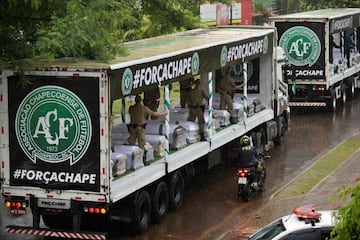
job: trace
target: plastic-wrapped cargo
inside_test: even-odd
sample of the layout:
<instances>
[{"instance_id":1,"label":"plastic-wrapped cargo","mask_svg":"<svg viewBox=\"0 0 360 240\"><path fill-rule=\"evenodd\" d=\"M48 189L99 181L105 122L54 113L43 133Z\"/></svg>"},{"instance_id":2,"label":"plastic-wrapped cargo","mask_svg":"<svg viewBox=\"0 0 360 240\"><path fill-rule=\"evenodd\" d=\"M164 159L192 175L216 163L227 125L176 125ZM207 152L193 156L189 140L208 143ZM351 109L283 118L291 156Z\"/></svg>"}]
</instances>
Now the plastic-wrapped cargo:
<instances>
[{"instance_id":1,"label":"plastic-wrapped cargo","mask_svg":"<svg viewBox=\"0 0 360 240\"><path fill-rule=\"evenodd\" d=\"M230 114L227 110L223 110L215 109L213 111L213 116L214 118L219 120L220 124L221 127L229 125L231 123L230 120L231 115Z\"/></svg>"},{"instance_id":2,"label":"plastic-wrapped cargo","mask_svg":"<svg viewBox=\"0 0 360 240\"><path fill-rule=\"evenodd\" d=\"M126 154L121 153L117 152L112 152L111 157L111 158L112 175L115 177L116 177L120 176L126 172L126 162L127 158Z\"/></svg>"},{"instance_id":3,"label":"plastic-wrapped cargo","mask_svg":"<svg viewBox=\"0 0 360 240\"><path fill-rule=\"evenodd\" d=\"M148 134L147 136L146 134L146 141L151 145L154 147L153 153L154 157L164 157L165 155L165 140L166 140L165 136L161 135L152 135Z\"/></svg>"},{"instance_id":4,"label":"plastic-wrapped cargo","mask_svg":"<svg viewBox=\"0 0 360 240\"><path fill-rule=\"evenodd\" d=\"M135 170L140 168L144 166L143 160L144 154L144 150L143 150L137 146L127 145L114 145L113 150L117 153L122 153L126 155L127 156L126 165L126 169L129 170Z\"/></svg>"},{"instance_id":5,"label":"plastic-wrapped cargo","mask_svg":"<svg viewBox=\"0 0 360 240\"><path fill-rule=\"evenodd\" d=\"M220 119L218 118L214 118L213 116L213 124L212 122L213 127L213 131L214 131L219 128L221 127L220 124ZM206 109L205 108L204 115L204 119L206 124L205 124L206 126L205 126L207 130L207 127L209 120L209 113L208 111L210 110Z\"/></svg>"},{"instance_id":6,"label":"plastic-wrapped cargo","mask_svg":"<svg viewBox=\"0 0 360 240\"><path fill-rule=\"evenodd\" d=\"M239 102L234 102L233 105L233 109L231 113L231 117L230 119L231 123L233 123L234 124L239 122L243 117L244 116L243 111L243 103Z\"/></svg>"},{"instance_id":7,"label":"plastic-wrapped cargo","mask_svg":"<svg viewBox=\"0 0 360 240\"><path fill-rule=\"evenodd\" d=\"M154 160L154 146L153 146L148 142L146 142L144 147L145 149L144 156L145 154L144 163L146 165L150 164L151 161Z\"/></svg>"},{"instance_id":8,"label":"plastic-wrapped cargo","mask_svg":"<svg viewBox=\"0 0 360 240\"><path fill-rule=\"evenodd\" d=\"M189 116L189 109L187 108L172 108L169 113L170 117L170 121L175 123L181 121L187 121Z\"/></svg>"},{"instance_id":9,"label":"plastic-wrapped cargo","mask_svg":"<svg viewBox=\"0 0 360 240\"><path fill-rule=\"evenodd\" d=\"M187 121L179 121L178 124L185 128L186 132L186 139L188 143L194 143L200 141L199 126L197 122Z\"/></svg>"},{"instance_id":10,"label":"plastic-wrapped cargo","mask_svg":"<svg viewBox=\"0 0 360 240\"><path fill-rule=\"evenodd\" d=\"M180 125L173 123L169 123L170 130L169 135L169 145L170 149L180 149L186 146L187 145L186 136L186 132L185 128ZM165 135L165 124L162 122L154 120L149 120L146 126L145 130L147 135Z\"/></svg>"}]
</instances>

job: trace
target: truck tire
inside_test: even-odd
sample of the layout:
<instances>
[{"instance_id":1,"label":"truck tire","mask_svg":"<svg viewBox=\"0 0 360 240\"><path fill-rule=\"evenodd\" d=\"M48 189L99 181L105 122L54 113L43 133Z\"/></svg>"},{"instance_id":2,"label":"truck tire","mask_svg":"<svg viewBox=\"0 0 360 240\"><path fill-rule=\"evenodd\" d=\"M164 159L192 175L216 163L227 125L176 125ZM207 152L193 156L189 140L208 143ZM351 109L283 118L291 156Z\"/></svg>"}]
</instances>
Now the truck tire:
<instances>
[{"instance_id":1,"label":"truck tire","mask_svg":"<svg viewBox=\"0 0 360 240\"><path fill-rule=\"evenodd\" d=\"M177 171L172 175L170 180L169 195L169 207L174 211L178 210L182 204L184 196L184 180L182 175L180 171Z\"/></svg>"},{"instance_id":2,"label":"truck tire","mask_svg":"<svg viewBox=\"0 0 360 240\"><path fill-rule=\"evenodd\" d=\"M328 110L328 111L332 112L336 112L337 105L337 101L335 92L333 91L331 91L331 97L329 101L327 102L327 106L326 106Z\"/></svg>"},{"instance_id":3,"label":"truck tire","mask_svg":"<svg viewBox=\"0 0 360 240\"><path fill-rule=\"evenodd\" d=\"M347 99L347 95L346 86L347 85L343 84L341 86L341 92L342 96L341 97L342 101L342 105L345 106Z\"/></svg>"},{"instance_id":4,"label":"truck tire","mask_svg":"<svg viewBox=\"0 0 360 240\"><path fill-rule=\"evenodd\" d=\"M346 92L347 93L347 97L350 101L351 100L355 97L355 83L353 77L350 82Z\"/></svg>"},{"instance_id":5,"label":"truck tire","mask_svg":"<svg viewBox=\"0 0 360 240\"><path fill-rule=\"evenodd\" d=\"M137 197L135 205L135 207L132 220L132 225L134 233L140 234L144 233L147 229L150 223L151 215L151 201L149 193L146 191L142 191Z\"/></svg>"},{"instance_id":6,"label":"truck tire","mask_svg":"<svg viewBox=\"0 0 360 240\"><path fill-rule=\"evenodd\" d=\"M158 223L167 215L169 204L169 191L167 186L165 182L161 182L157 184L152 196L152 219L154 223Z\"/></svg>"},{"instance_id":7,"label":"truck tire","mask_svg":"<svg viewBox=\"0 0 360 240\"><path fill-rule=\"evenodd\" d=\"M246 185L243 189L240 195L241 195L241 197L244 202L248 202L250 200L251 194L250 186L248 185Z\"/></svg>"}]
</instances>

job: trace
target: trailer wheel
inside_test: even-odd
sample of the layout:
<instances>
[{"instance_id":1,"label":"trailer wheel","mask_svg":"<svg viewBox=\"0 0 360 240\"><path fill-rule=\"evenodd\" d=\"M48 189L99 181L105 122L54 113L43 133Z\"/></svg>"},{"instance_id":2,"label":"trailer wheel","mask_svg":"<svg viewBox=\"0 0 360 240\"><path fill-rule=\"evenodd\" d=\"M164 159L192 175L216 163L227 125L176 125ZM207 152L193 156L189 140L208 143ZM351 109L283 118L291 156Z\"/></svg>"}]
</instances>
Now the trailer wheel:
<instances>
[{"instance_id":1,"label":"trailer wheel","mask_svg":"<svg viewBox=\"0 0 360 240\"><path fill-rule=\"evenodd\" d=\"M351 79L351 82L347 89L347 96L349 100L352 100L355 96L355 84L354 79Z\"/></svg>"},{"instance_id":2,"label":"trailer wheel","mask_svg":"<svg viewBox=\"0 0 360 240\"><path fill-rule=\"evenodd\" d=\"M169 202L169 191L167 186L164 182L160 182L156 187L152 197L152 219L155 223L159 223L166 215L168 210Z\"/></svg>"},{"instance_id":3,"label":"trailer wheel","mask_svg":"<svg viewBox=\"0 0 360 240\"><path fill-rule=\"evenodd\" d=\"M175 211L179 209L182 204L184 196L184 180L182 175L180 171L177 171L172 175L170 180L169 197L169 204L171 209Z\"/></svg>"},{"instance_id":4,"label":"trailer wheel","mask_svg":"<svg viewBox=\"0 0 360 240\"><path fill-rule=\"evenodd\" d=\"M132 224L134 232L138 234L140 234L144 233L147 229L150 223L151 215L151 201L149 193L146 191L142 191L137 197L133 216L132 220Z\"/></svg>"},{"instance_id":5,"label":"trailer wheel","mask_svg":"<svg viewBox=\"0 0 360 240\"><path fill-rule=\"evenodd\" d=\"M337 102L336 95L334 91L331 91L331 98L329 102L327 102L327 107L330 112L336 112Z\"/></svg>"},{"instance_id":6,"label":"trailer wheel","mask_svg":"<svg viewBox=\"0 0 360 240\"><path fill-rule=\"evenodd\" d=\"M347 100L346 85L344 84L342 84L341 89L342 98L342 102L343 106L345 105Z\"/></svg>"}]
</instances>

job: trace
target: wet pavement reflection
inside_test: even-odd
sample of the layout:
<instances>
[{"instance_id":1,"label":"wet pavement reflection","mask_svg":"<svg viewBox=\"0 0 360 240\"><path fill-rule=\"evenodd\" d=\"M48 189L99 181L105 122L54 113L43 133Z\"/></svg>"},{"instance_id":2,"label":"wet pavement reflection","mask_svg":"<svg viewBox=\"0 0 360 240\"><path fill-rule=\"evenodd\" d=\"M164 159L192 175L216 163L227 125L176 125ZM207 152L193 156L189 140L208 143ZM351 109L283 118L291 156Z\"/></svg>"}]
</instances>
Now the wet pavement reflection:
<instances>
[{"instance_id":1,"label":"wet pavement reflection","mask_svg":"<svg viewBox=\"0 0 360 240\"><path fill-rule=\"evenodd\" d=\"M161 223L151 225L145 234L138 236L121 233L112 236L110 240L129 239L137 239L141 240L156 239L221 239L225 232L239 224L239 221L251 221L247 217L269 201L270 196L297 175L307 168L324 154L360 130L360 97L357 97L333 114L328 112L313 109L308 111L292 112L289 130L282 145L272 147L269 152L271 158L266 161L267 171L266 190L249 202L244 202L237 197L237 177L235 173L236 169L226 162L195 178L191 185L187 187L183 206L176 212L169 212L167 216ZM4 233L4 226L16 221L18 225L20 220L7 215L2 202L0 208L1 222L0 239L21 239L25 240L42 239L31 236L11 237ZM123 227L119 226L117 230L122 231Z\"/></svg>"}]
</instances>

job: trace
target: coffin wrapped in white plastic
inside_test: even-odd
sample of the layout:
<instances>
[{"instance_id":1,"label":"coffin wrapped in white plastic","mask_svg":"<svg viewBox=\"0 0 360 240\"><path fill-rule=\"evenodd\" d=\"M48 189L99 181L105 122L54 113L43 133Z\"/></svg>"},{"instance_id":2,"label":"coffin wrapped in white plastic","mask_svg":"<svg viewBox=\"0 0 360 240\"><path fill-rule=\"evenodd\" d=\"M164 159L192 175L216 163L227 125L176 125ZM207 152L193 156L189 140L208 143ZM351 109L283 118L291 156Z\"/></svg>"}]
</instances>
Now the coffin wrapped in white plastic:
<instances>
[{"instance_id":1,"label":"coffin wrapped in white plastic","mask_svg":"<svg viewBox=\"0 0 360 240\"><path fill-rule=\"evenodd\" d=\"M175 123L176 122L183 121L187 121L188 119L189 113L189 109L187 108L174 108L169 111L170 121Z\"/></svg>"},{"instance_id":2,"label":"coffin wrapped in white plastic","mask_svg":"<svg viewBox=\"0 0 360 240\"><path fill-rule=\"evenodd\" d=\"M170 127L169 134L169 145L170 149L180 149L186 146L187 145L186 136L186 132L185 128L180 125L173 123L169 123L169 129ZM149 120L146 126L146 134L149 135L166 135L165 124L162 122L151 120Z\"/></svg>"},{"instance_id":3,"label":"coffin wrapped in white plastic","mask_svg":"<svg viewBox=\"0 0 360 240\"><path fill-rule=\"evenodd\" d=\"M165 155L165 143L166 139L164 135L152 135L148 134L147 136L146 134L146 139L149 144L151 144L154 148L154 157L164 157Z\"/></svg>"},{"instance_id":4,"label":"coffin wrapped in white plastic","mask_svg":"<svg viewBox=\"0 0 360 240\"><path fill-rule=\"evenodd\" d=\"M127 124L123 123L119 124L117 124L112 126L112 132L113 134L122 133L129 133L128 129Z\"/></svg>"},{"instance_id":5,"label":"coffin wrapped in white plastic","mask_svg":"<svg viewBox=\"0 0 360 240\"><path fill-rule=\"evenodd\" d=\"M220 124L220 118L214 118L214 113L213 115L213 119L212 117L213 121L212 123L213 129L213 131L221 127ZM204 113L204 117L206 128L207 130L207 126L209 121L209 114L208 109L205 109Z\"/></svg>"},{"instance_id":6,"label":"coffin wrapped in white plastic","mask_svg":"<svg viewBox=\"0 0 360 240\"><path fill-rule=\"evenodd\" d=\"M154 160L154 147L148 142L147 141L144 147L145 149L145 158L144 160L146 164L150 164L151 161Z\"/></svg>"},{"instance_id":7,"label":"coffin wrapped in white plastic","mask_svg":"<svg viewBox=\"0 0 360 240\"><path fill-rule=\"evenodd\" d=\"M179 121L178 124L185 128L186 132L186 139L188 143L192 143L197 142L200 140L199 127L198 123L197 122L187 121Z\"/></svg>"},{"instance_id":8,"label":"coffin wrapped in white plastic","mask_svg":"<svg viewBox=\"0 0 360 240\"><path fill-rule=\"evenodd\" d=\"M122 153L126 155L127 156L126 165L126 169L129 170L135 170L140 168L144 166L143 160L144 152L142 149L137 146L127 145L114 145L113 148L114 152L118 153Z\"/></svg>"},{"instance_id":9,"label":"coffin wrapped in white plastic","mask_svg":"<svg viewBox=\"0 0 360 240\"><path fill-rule=\"evenodd\" d=\"M233 111L232 109L230 121L234 124L239 122L243 117L244 116L243 111L243 104L239 102L234 102L233 107Z\"/></svg>"},{"instance_id":10,"label":"coffin wrapped in white plastic","mask_svg":"<svg viewBox=\"0 0 360 240\"><path fill-rule=\"evenodd\" d=\"M113 175L115 177L119 176L125 173L126 171L126 162L127 158L126 154L121 153L117 152L112 152L111 157L112 176Z\"/></svg>"},{"instance_id":11,"label":"coffin wrapped in white plastic","mask_svg":"<svg viewBox=\"0 0 360 240\"><path fill-rule=\"evenodd\" d=\"M231 117L230 113L226 110L222 110L214 109L213 112L213 116L214 118L219 120L220 124L221 127L226 126L230 124L230 117Z\"/></svg>"}]
</instances>

